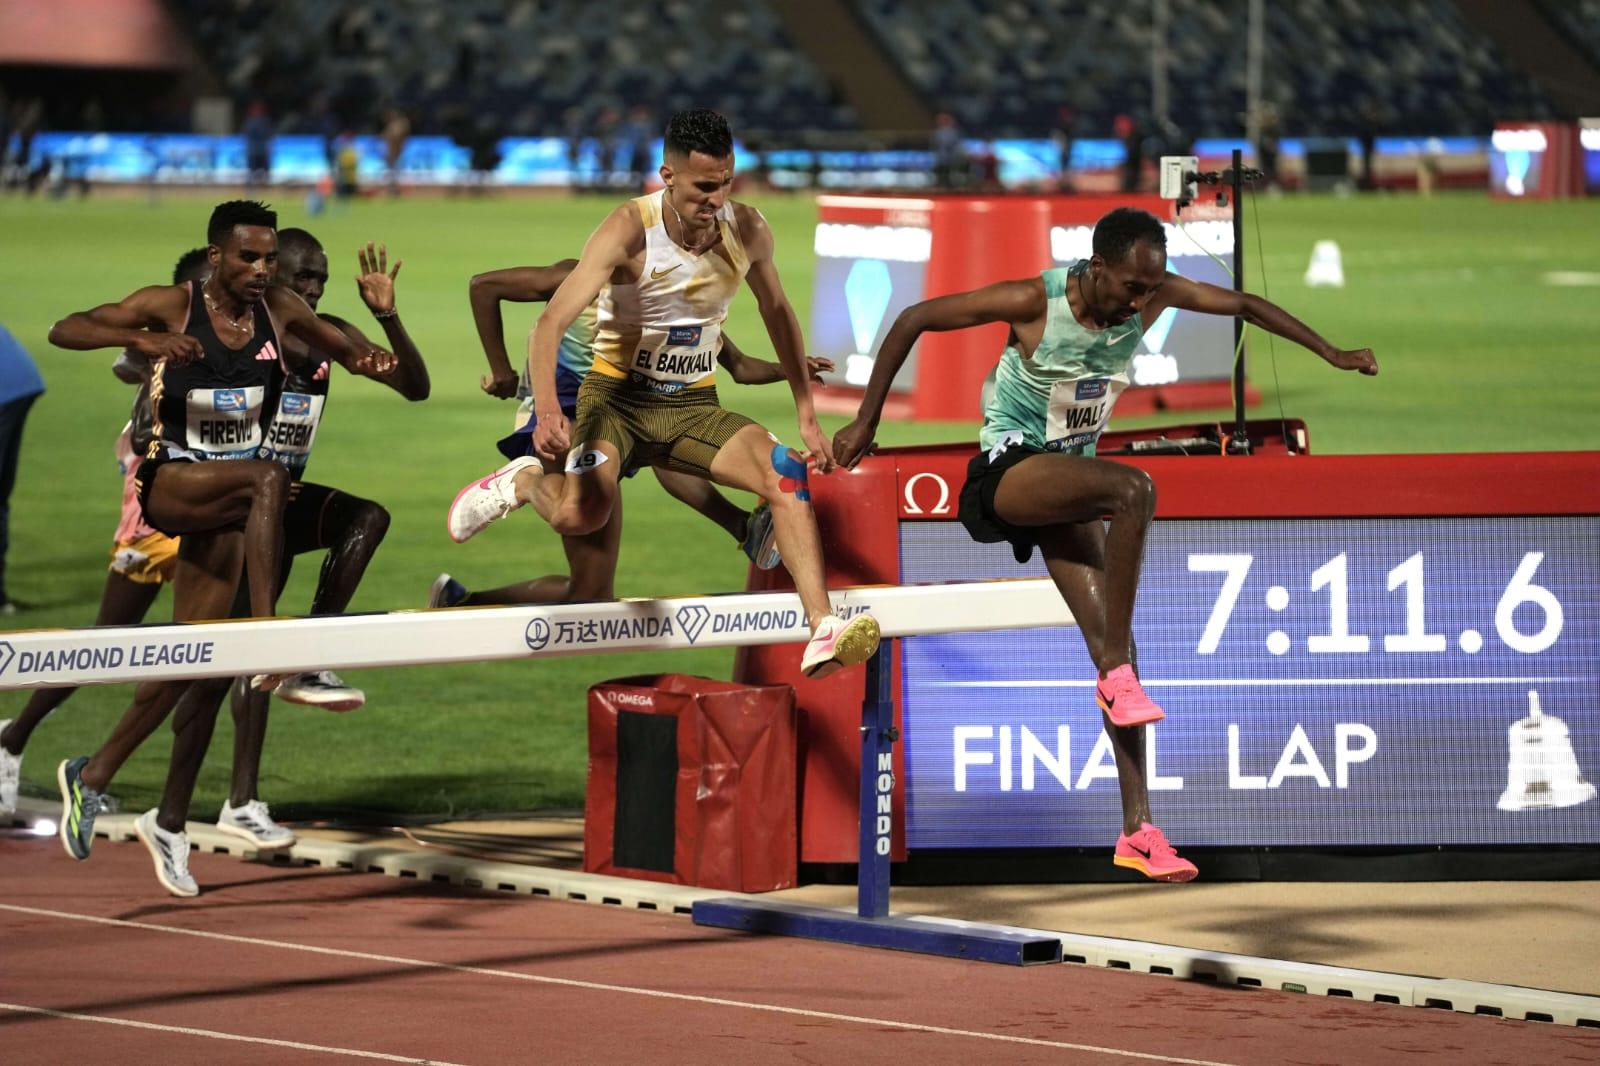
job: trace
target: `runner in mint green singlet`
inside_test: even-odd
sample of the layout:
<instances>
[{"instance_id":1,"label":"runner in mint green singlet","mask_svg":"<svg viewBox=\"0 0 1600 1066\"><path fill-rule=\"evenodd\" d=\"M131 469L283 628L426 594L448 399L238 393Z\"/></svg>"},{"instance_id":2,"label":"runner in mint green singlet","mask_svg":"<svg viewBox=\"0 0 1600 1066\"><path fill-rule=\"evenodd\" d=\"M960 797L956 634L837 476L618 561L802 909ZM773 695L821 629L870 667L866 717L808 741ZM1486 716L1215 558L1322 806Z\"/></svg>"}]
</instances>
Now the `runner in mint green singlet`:
<instances>
[{"instance_id":1,"label":"runner in mint green singlet","mask_svg":"<svg viewBox=\"0 0 1600 1066\"><path fill-rule=\"evenodd\" d=\"M1098 671L1097 700L1115 752L1124 819L1113 862L1158 880L1186 881L1197 874L1152 823L1145 777L1143 725L1159 720L1164 712L1146 694L1135 670L1132 617L1146 532L1155 510L1155 490L1148 475L1134 467L1092 458L1093 443L1105 428L1143 330L1169 307L1237 317L1301 344L1338 368L1377 374L1371 349L1339 350L1285 311L1261 298L1183 279L1166 271L1166 232L1161 222L1146 212L1120 207L1101 219L1094 230L1092 258L1042 275L924 301L901 312L881 347L857 418L834 437L836 461L851 466L870 446L891 382L919 335L1005 321L1012 329L984 415L980 452L970 463L959 514L970 535L982 542L1010 541L1020 563L1037 547L1078 624Z\"/></svg>"}]
</instances>

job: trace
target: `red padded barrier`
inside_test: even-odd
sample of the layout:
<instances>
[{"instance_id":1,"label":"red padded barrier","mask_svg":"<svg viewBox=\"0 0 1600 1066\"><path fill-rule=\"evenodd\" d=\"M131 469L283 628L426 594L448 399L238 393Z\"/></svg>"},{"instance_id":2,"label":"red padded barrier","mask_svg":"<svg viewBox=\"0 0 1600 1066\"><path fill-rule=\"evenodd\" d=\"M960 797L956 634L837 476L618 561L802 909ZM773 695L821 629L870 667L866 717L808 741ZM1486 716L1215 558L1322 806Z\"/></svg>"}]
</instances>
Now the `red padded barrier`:
<instances>
[{"instance_id":1,"label":"red padded barrier","mask_svg":"<svg viewBox=\"0 0 1600 1066\"><path fill-rule=\"evenodd\" d=\"M797 881L798 849L796 711L793 690L786 685L749 685L671 674L608 681L592 686L588 694L589 760L585 825L585 871L748 892L791 888ZM662 736L671 735L666 751L658 745Z\"/></svg>"}]
</instances>

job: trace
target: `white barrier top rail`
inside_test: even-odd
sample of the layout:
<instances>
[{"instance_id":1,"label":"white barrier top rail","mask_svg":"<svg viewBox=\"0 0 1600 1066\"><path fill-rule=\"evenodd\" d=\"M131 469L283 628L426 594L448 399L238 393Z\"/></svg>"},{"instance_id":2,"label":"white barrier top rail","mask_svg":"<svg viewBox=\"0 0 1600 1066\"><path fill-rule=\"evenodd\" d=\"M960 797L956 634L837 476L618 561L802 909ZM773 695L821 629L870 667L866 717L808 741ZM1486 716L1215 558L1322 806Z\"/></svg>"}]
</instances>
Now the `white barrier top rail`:
<instances>
[{"instance_id":1,"label":"white barrier top rail","mask_svg":"<svg viewBox=\"0 0 1600 1066\"><path fill-rule=\"evenodd\" d=\"M375 614L118 627L0 632L0 691L8 690L275 673L534 658L582 654L805 642L810 633L795 593L739 593L723 595L535 606L439 609ZM834 612L845 618L872 611L886 637L1068 625L1074 619L1048 578L915 586L864 586L831 591Z\"/></svg>"}]
</instances>

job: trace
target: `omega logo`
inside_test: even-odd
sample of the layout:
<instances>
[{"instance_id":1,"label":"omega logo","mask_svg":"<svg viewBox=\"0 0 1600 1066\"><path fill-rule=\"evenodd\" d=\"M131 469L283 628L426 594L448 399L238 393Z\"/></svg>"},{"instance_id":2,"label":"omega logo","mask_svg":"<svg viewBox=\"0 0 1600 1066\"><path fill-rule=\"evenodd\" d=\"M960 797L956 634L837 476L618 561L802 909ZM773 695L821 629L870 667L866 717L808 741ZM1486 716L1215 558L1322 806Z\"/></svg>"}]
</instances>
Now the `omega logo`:
<instances>
[{"instance_id":1,"label":"omega logo","mask_svg":"<svg viewBox=\"0 0 1600 1066\"><path fill-rule=\"evenodd\" d=\"M950 513L950 485L941 475L924 470L907 479L904 486L904 509L906 514L917 515L926 513L934 515L946 515ZM937 486L938 494L933 506L926 512L917 504L917 485L925 479L931 479Z\"/></svg>"}]
</instances>

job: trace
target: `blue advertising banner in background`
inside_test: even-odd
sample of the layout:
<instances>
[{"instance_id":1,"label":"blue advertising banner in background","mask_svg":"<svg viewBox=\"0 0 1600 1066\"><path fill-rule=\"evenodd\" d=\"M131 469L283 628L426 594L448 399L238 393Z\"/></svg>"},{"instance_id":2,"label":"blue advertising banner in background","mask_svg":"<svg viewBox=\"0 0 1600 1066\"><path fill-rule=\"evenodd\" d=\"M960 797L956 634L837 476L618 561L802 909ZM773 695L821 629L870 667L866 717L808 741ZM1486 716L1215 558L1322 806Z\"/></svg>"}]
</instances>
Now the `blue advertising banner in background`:
<instances>
[{"instance_id":1,"label":"blue advertising banner in background","mask_svg":"<svg viewBox=\"0 0 1600 1066\"><path fill-rule=\"evenodd\" d=\"M1339 520L1157 521L1150 531L1135 622L1141 676L1168 717L1148 731L1147 773L1155 818L1174 840L1189 846L1490 845L1600 843L1600 802L1585 777L1600 765L1600 517L1343 519ZM1093 695L1095 672L1076 628L905 638L903 687L909 845L913 848L1105 846L1122 825L1115 769ZM906 584L1045 575L1039 555L1019 569L1008 544L978 545L954 522L901 524L902 577Z\"/></svg>"}]
</instances>

